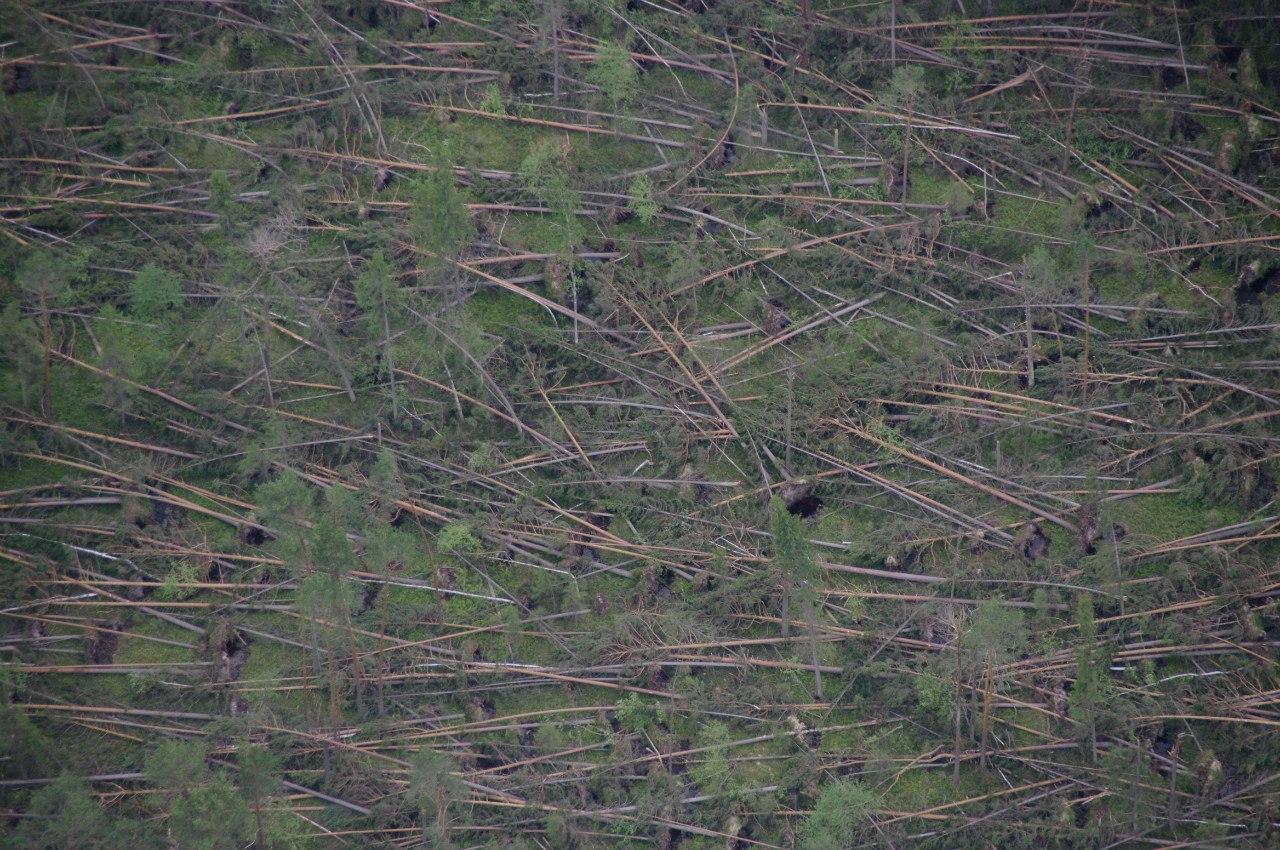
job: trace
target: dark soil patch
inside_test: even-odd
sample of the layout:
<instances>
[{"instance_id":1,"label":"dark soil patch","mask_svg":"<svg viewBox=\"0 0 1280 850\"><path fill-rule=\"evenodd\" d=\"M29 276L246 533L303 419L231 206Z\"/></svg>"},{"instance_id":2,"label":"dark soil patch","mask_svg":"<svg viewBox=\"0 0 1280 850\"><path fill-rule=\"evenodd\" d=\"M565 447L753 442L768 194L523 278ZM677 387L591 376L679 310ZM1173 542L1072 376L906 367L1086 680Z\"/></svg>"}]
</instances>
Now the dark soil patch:
<instances>
[{"instance_id":1,"label":"dark soil patch","mask_svg":"<svg viewBox=\"0 0 1280 850\"><path fill-rule=\"evenodd\" d=\"M220 681L227 682L234 682L239 678L248 662L250 650L247 638L237 631L232 631L220 646L220 666L219 671Z\"/></svg>"},{"instance_id":2,"label":"dark soil patch","mask_svg":"<svg viewBox=\"0 0 1280 850\"><path fill-rule=\"evenodd\" d=\"M259 546L268 541L269 537L265 530L259 527L246 525L241 528L240 536L243 543L250 546Z\"/></svg>"},{"instance_id":3,"label":"dark soil patch","mask_svg":"<svg viewBox=\"0 0 1280 850\"><path fill-rule=\"evenodd\" d=\"M1234 294L1237 305L1244 306L1258 303L1265 296L1273 295L1280 291L1280 266L1264 271L1259 262L1254 262L1245 267L1239 278Z\"/></svg>"},{"instance_id":4,"label":"dark soil patch","mask_svg":"<svg viewBox=\"0 0 1280 850\"><path fill-rule=\"evenodd\" d=\"M375 584L367 584L362 591L359 613L364 613L372 608L381 591L381 585Z\"/></svg>"},{"instance_id":5,"label":"dark soil patch","mask_svg":"<svg viewBox=\"0 0 1280 850\"><path fill-rule=\"evenodd\" d=\"M814 485L806 481L801 480L790 482L781 488L778 495L785 505L790 514L804 518L813 517L823 505L822 500L816 495Z\"/></svg>"},{"instance_id":6,"label":"dark soil patch","mask_svg":"<svg viewBox=\"0 0 1280 850\"><path fill-rule=\"evenodd\" d=\"M119 644L119 633L123 631L123 626L119 621L102 628L91 628L86 630L87 643L86 652L88 663L96 665L108 665L112 663Z\"/></svg>"},{"instance_id":7,"label":"dark soil patch","mask_svg":"<svg viewBox=\"0 0 1280 850\"><path fill-rule=\"evenodd\" d=\"M1048 553L1050 542L1049 538L1037 524L1029 522L1022 527L1014 541L1015 548L1029 560L1034 562Z\"/></svg>"}]
</instances>

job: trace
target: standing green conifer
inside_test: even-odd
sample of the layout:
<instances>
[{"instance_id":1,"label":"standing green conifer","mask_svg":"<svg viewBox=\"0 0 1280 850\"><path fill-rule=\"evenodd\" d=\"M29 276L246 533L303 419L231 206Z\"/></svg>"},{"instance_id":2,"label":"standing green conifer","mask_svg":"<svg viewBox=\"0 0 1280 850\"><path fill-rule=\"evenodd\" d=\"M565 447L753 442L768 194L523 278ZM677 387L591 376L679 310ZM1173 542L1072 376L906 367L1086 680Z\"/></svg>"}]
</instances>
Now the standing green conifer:
<instances>
[{"instance_id":1,"label":"standing green conifer","mask_svg":"<svg viewBox=\"0 0 1280 850\"><path fill-rule=\"evenodd\" d=\"M267 850L263 814L263 809L271 796L277 792L281 784L279 775L280 759L267 748L245 743L237 748L237 763L240 769L239 784L240 793L248 802L252 808L256 826L256 850Z\"/></svg>"},{"instance_id":2,"label":"standing green conifer","mask_svg":"<svg viewBox=\"0 0 1280 850\"><path fill-rule=\"evenodd\" d=\"M183 295L180 281L177 276L151 263L147 263L131 282L129 292L131 313L141 321L150 322L160 318L166 311L183 303Z\"/></svg>"},{"instance_id":3,"label":"standing green conifer","mask_svg":"<svg viewBox=\"0 0 1280 850\"><path fill-rule=\"evenodd\" d=\"M453 169L442 150L433 159L432 170L418 177L412 185L409 237L416 247L437 257L432 264L437 266L460 255L463 249L476 238L476 229L470 219L462 196L456 187Z\"/></svg>"},{"instance_id":4,"label":"standing green conifer","mask_svg":"<svg viewBox=\"0 0 1280 850\"><path fill-rule=\"evenodd\" d=\"M800 519L789 512L784 502L776 496L770 502L770 529L774 554L774 566L783 588L781 617L783 637L790 637L790 608L794 593L802 606L810 634L810 644L817 698L822 699L822 681L817 652L813 583L817 577L818 571L811 545L804 535Z\"/></svg>"},{"instance_id":5,"label":"standing green conifer","mask_svg":"<svg viewBox=\"0 0 1280 850\"><path fill-rule=\"evenodd\" d=\"M449 807L464 796L464 787L454 772L455 767L448 756L429 749L423 749L412 758L412 771L410 781L410 796L418 805L424 842L429 847L437 847L446 850L451 846L449 832Z\"/></svg>"},{"instance_id":6,"label":"standing green conifer","mask_svg":"<svg viewBox=\"0 0 1280 850\"><path fill-rule=\"evenodd\" d=\"M1069 713L1083 738L1088 741L1091 760L1097 762L1097 720L1100 707L1103 674L1106 664L1102 649L1098 641L1092 599L1089 594L1081 594L1077 603L1077 618L1079 641L1076 652L1076 678L1070 694Z\"/></svg>"}]
</instances>

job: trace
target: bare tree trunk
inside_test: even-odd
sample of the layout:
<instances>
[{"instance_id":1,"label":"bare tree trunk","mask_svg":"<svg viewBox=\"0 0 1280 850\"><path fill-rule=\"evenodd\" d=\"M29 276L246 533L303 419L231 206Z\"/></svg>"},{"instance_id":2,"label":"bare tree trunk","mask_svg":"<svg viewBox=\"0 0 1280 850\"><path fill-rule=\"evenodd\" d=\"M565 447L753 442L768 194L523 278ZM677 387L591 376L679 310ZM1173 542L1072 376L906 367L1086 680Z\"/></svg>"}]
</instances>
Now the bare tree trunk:
<instances>
[{"instance_id":1,"label":"bare tree trunk","mask_svg":"<svg viewBox=\"0 0 1280 850\"><path fill-rule=\"evenodd\" d=\"M1090 750L1092 763L1096 765L1098 761L1097 726L1096 717L1091 716L1090 721L1090 737L1091 745Z\"/></svg>"},{"instance_id":2,"label":"bare tree trunk","mask_svg":"<svg viewBox=\"0 0 1280 850\"><path fill-rule=\"evenodd\" d=\"M364 686L360 668L360 661L358 653L358 649L350 622L347 622L347 631L351 652L352 672L354 685L357 719L363 721L366 715L364 703Z\"/></svg>"},{"instance_id":3,"label":"bare tree trunk","mask_svg":"<svg viewBox=\"0 0 1280 850\"><path fill-rule=\"evenodd\" d=\"M1086 254L1084 261L1083 279L1084 315L1083 348L1081 361L1083 374L1082 385L1082 397L1081 406L1086 407L1089 387L1090 324L1090 257Z\"/></svg>"},{"instance_id":4,"label":"bare tree trunk","mask_svg":"<svg viewBox=\"0 0 1280 850\"><path fill-rule=\"evenodd\" d=\"M387 620L389 576L389 564L384 564L383 578L384 582L383 588L380 594L381 600L379 635L376 658L377 668L377 679L376 686L378 710L379 716L386 716L385 689L386 663L384 655L385 636Z\"/></svg>"},{"instance_id":5,"label":"bare tree trunk","mask_svg":"<svg viewBox=\"0 0 1280 850\"><path fill-rule=\"evenodd\" d=\"M1031 317L1030 297L1027 293L1027 301L1024 312L1025 318L1025 361L1027 388L1031 390L1035 382L1033 343L1033 331Z\"/></svg>"},{"instance_id":6,"label":"bare tree trunk","mask_svg":"<svg viewBox=\"0 0 1280 850\"><path fill-rule=\"evenodd\" d=\"M907 209L907 203L909 172L909 152L912 135L912 120L911 111L913 107L914 101L907 106L906 132L904 140L902 173L901 204L901 211L905 216Z\"/></svg>"},{"instance_id":7,"label":"bare tree trunk","mask_svg":"<svg viewBox=\"0 0 1280 850\"><path fill-rule=\"evenodd\" d=\"M558 105L561 99L562 56L559 41L559 32L561 21L561 7L560 0L552 0L550 11L551 19L549 29L552 46L553 62L553 102Z\"/></svg>"},{"instance_id":8,"label":"bare tree trunk","mask_svg":"<svg viewBox=\"0 0 1280 850\"><path fill-rule=\"evenodd\" d=\"M807 64L809 60L809 51L812 40L813 17L812 0L801 0L801 10L803 22L804 36L798 60L799 64Z\"/></svg>"},{"instance_id":9,"label":"bare tree trunk","mask_svg":"<svg viewBox=\"0 0 1280 850\"><path fill-rule=\"evenodd\" d=\"M786 476L791 477L793 441L793 400L794 366L787 369L787 398L785 418L785 431L786 439L785 454Z\"/></svg>"},{"instance_id":10,"label":"bare tree trunk","mask_svg":"<svg viewBox=\"0 0 1280 850\"><path fill-rule=\"evenodd\" d=\"M980 766L985 769L987 762L988 748L990 725L990 716L993 687L993 678L992 669L989 665L986 669L984 695L983 715L980 750Z\"/></svg>"},{"instance_id":11,"label":"bare tree trunk","mask_svg":"<svg viewBox=\"0 0 1280 850\"><path fill-rule=\"evenodd\" d=\"M787 577L783 575L782 580L781 621L781 629L782 637L787 638L790 632L789 610L790 598L790 587Z\"/></svg>"},{"instance_id":12,"label":"bare tree trunk","mask_svg":"<svg viewBox=\"0 0 1280 850\"><path fill-rule=\"evenodd\" d=\"M816 635L816 620L812 601L806 598L804 606L805 614L809 627L811 658L814 670L816 699L820 700L824 699L821 669L819 662Z\"/></svg>"},{"instance_id":13,"label":"bare tree trunk","mask_svg":"<svg viewBox=\"0 0 1280 850\"><path fill-rule=\"evenodd\" d=\"M43 290L40 295L43 335L44 358L43 369L43 378L41 400L41 411L43 416L48 418L50 414L51 360L51 326L46 298Z\"/></svg>"},{"instance_id":14,"label":"bare tree trunk","mask_svg":"<svg viewBox=\"0 0 1280 850\"><path fill-rule=\"evenodd\" d=\"M256 821L256 837L255 844L256 850L267 850L260 798L255 794L253 807Z\"/></svg>"},{"instance_id":15,"label":"bare tree trunk","mask_svg":"<svg viewBox=\"0 0 1280 850\"><path fill-rule=\"evenodd\" d=\"M270 341L270 319L269 300L264 298L263 307L262 329L258 335L258 348L262 369L268 404L269 408L275 408L274 396L269 369L270 357L269 349Z\"/></svg>"},{"instance_id":16,"label":"bare tree trunk","mask_svg":"<svg viewBox=\"0 0 1280 850\"><path fill-rule=\"evenodd\" d=\"M1169 755L1170 763L1170 781L1167 808L1167 825L1171 838L1174 834L1177 797L1177 787L1178 769L1182 739L1182 733L1178 732L1176 736Z\"/></svg>"},{"instance_id":17,"label":"bare tree trunk","mask_svg":"<svg viewBox=\"0 0 1280 850\"><path fill-rule=\"evenodd\" d=\"M953 769L953 781L959 782L962 753L962 667L958 651L956 657L956 676L954 710L953 716L954 724L954 737L953 750L954 754Z\"/></svg>"},{"instance_id":18,"label":"bare tree trunk","mask_svg":"<svg viewBox=\"0 0 1280 850\"><path fill-rule=\"evenodd\" d=\"M398 399L394 363L392 353L392 340L389 323L389 309L384 294L382 307L384 331L384 357L386 362L390 386L393 410L392 415L393 422L399 419Z\"/></svg>"},{"instance_id":19,"label":"bare tree trunk","mask_svg":"<svg viewBox=\"0 0 1280 850\"><path fill-rule=\"evenodd\" d=\"M897 0L890 0L891 25L890 32L891 60L891 64L896 64L897 58L896 28L897 8Z\"/></svg>"},{"instance_id":20,"label":"bare tree trunk","mask_svg":"<svg viewBox=\"0 0 1280 850\"><path fill-rule=\"evenodd\" d=\"M334 645L330 629L326 629L326 651L329 657L328 674L330 713L330 738L325 742L324 751L324 775L326 783L331 780L331 760L333 745L337 741L340 731L340 714L338 698L337 654Z\"/></svg>"},{"instance_id":21,"label":"bare tree trunk","mask_svg":"<svg viewBox=\"0 0 1280 850\"><path fill-rule=\"evenodd\" d=\"M1079 86L1072 88L1072 94L1065 137L1065 143L1060 170L1065 174L1069 165L1072 152L1072 141L1079 91ZM1087 7L1079 45L1077 49L1079 58L1076 67L1076 76L1083 76L1087 68L1084 51L1083 44L1089 25L1092 8L1092 0L1090 0Z\"/></svg>"}]
</instances>

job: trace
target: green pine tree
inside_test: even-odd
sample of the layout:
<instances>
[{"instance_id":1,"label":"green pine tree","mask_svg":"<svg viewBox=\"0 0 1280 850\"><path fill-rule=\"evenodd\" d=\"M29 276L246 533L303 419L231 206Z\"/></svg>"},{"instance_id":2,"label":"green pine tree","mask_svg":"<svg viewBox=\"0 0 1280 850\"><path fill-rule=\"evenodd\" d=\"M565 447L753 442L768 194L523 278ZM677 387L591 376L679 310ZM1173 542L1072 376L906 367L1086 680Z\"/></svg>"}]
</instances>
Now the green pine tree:
<instances>
[{"instance_id":1,"label":"green pine tree","mask_svg":"<svg viewBox=\"0 0 1280 850\"><path fill-rule=\"evenodd\" d=\"M254 492L254 502L258 505L257 520L279 535L274 548L288 562L302 565L306 573L311 570L305 524L310 518L315 506L315 495L313 490L297 476L285 471L275 479L259 486Z\"/></svg>"},{"instance_id":2,"label":"green pine tree","mask_svg":"<svg viewBox=\"0 0 1280 850\"><path fill-rule=\"evenodd\" d=\"M790 512L783 501L775 496L770 501L770 530L772 539L774 568L783 587L781 619L782 633L785 638L790 635L790 610L794 599L800 603L809 629L811 653L817 698L821 699L823 692L816 637L816 619L814 607L819 570L812 551L812 546L805 536L801 520Z\"/></svg>"},{"instance_id":3,"label":"green pine tree","mask_svg":"<svg viewBox=\"0 0 1280 850\"><path fill-rule=\"evenodd\" d=\"M452 167L442 149L432 160L432 170L416 178L411 189L411 207L409 229L410 239L417 248L438 257L434 266L455 258L475 239L476 231L467 211L462 195L457 188Z\"/></svg>"},{"instance_id":4,"label":"green pine tree","mask_svg":"<svg viewBox=\"0 0 1280 850\"><path fill-rule=\"evenodd\" d=\"M314 571L300 583L297 593L297 605L305 613L312 624L320 623L325 645L325 655L327 659L330 724L336 737L341 724L338 646L340 636L345 635L351 645L353 661L356 654L351 623L352 610L358 602L358 592L347 576L355 562L354 552L343 530L327 515L317 520L307 538ZM357 679L357 701L361 689ZM330 751L326 747L326 766ZM352 667L357 676L359 667Z\"/></svg>"},{"instance_id":5,"label":"green pine tree","mask_svg":"<svg viewBox=\"0 0 1280 850\"><path fill-rule=\"evenodd\" d=\"M69 775L63 775L50 784L36 791L25 808L26 816L11 836L14 843L10 846L24 850L64 850L71 847L80 850L106 850L115 846L111 833L111 822L107 815L89 793L82 781Z\"/></svg>"},{"instance_id":6,"label":"green pine tree","mask_svg":"<svg viewBox=\"0 0 1280 850\"><path fill-rule=\"evenodd\" d=\"M169 809L169 829L176 846L185 850L240 850L243 842L253 834L253 819L248 804L238 793L227 777L218 775L172 800Z\"/></svg>"},{"instance_id":7,"label":"green pine tree","mask_svg":"<svg viewBox=\"0 0 1280 850\"><path fill-rule=\"evenodd\" d=\"M600 87L606 96L613 104L615 109L623 106L633 99L638 90L639 71L626 46L617 42L606 40L601 42L594 54L588 75L588 79Z\"/></svg>"},{"instance_id":8,"label":"green pine tree","mask_svg":"<svg viewBox=\"0 0 1280 850\"><path fill-rule=\"evenodd\" d=\"M410 797L418 807L424 842L429 847L437 847L446 850L451 846L449 830L449 810L452 805L462 799L466 789L456 774L457 768L448 756L430 749L422 749L411 759Z\"/></svg>"},{"instance_id":9,"label":"green pine tree","mask_svg":"<svg viewBox=\"0 0 1280 850\"><path fill-rule=\"evenodd\" d=\"M800 827L800 847L804 850L846 850L854 846L858 836L872 827L871 811L878 805L878 796L870 789L856 781L845 779L828 784L824 787L812 813L805 818Z\"/></svg>"},{"instance_id":10,"label":"green pine tree","mask_svg":"<svg viewBox=\"0 0 1280 850\"><path fill-rule=\"evenodd\" d=\"M1079 596L1076 607L1079 641L1076 651L1076 678L1070 693L1069 712L1084 742L1088 742L1090 759L1097 762L1097 728L1104 681L1104 671L1107 665L1103 649L1099 643L1091 595L1084 593Z\"/></svg>"},{"instance_id":11,"label":"green pine tree","mask_svg":"<svg viewBox=\"0 0 1280 850\"><path fill-rule=\"evenodd\" d=\"M239 791L252 808L255 822L256 850L267 850L266 834L263 812L271 797L279 791L281 784L279 773L281 761L279 757L267 748L248 743L241 743L237 749L236 761L239 768Z\"/></svg>"},{"instance_id":12,"label":"green pine tree","mask_svg":"<svg viewBox=\"0 0 1280 850\"><path fill-rule=\"evenodd\" d=\"M169 309L181 306L184 302L181 282L177 276L151 263L147 263L143 268L131 281L129 291L130 308L134 317L145 322L151 322L157 320Z\"/></svg>"}]
</instances>

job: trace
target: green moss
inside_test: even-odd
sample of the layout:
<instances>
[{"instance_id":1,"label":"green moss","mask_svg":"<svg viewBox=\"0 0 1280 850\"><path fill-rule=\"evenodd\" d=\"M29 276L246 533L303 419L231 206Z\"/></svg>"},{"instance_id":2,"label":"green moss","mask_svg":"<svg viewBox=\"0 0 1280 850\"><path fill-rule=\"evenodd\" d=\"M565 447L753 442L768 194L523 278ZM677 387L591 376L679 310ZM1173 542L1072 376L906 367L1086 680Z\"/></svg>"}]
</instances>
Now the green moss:
<instances>
[{"instance_id":1,"label":"green moss","mask_svg":"<svg viewBox=\"0 0 1280 850\"><path fill-rule=\"evenodd\" d=\"M468 302L468 314L479 323L485 331L497 334L504 334L515 328L546 324L551 321L545 310L529 299L513 293L495 288L483 290L472 296Z\"/></svg>"},{"instance_id":2,"label":"green moss","mask_svg":"<svg viewBox=\"0 0 1280 850\"><path fill-rule=\"evenodd\" d=\"M1159 494L1139 497L1107 506L1107 515L1125 526L1129 533L1125 544L1150 546L1195 534L1238 521L1242 515L1237 509L1222 507L1207 510L1201 506L1189 503L1174 495Z\"/></svg>"},{"instance_id":3,"label":"green moss","mask_svg":"<svg viewBox=\"0 0 1280 850\"><path fill-rule=\"evenodd\" d=\"M934 173L928 169L916 169L910 173L909 201L913 203L938 205L945 204L954 183L954 178L944 172L940 173Z\"/></svg>"},{"instance_id":4,"label":"green moss","mask_svg":"<svg viewBox=\"0 0 1280 850\"><path fill-rule=\"evenodd\" d=\"M461 115L449 129L448 135L452 145L462 160L461 164L479 168L516 171L531 148L546 134L542 129L508 120L467 115ZM429 146L434 142L430 135L424 142Z\"/></svg>"},{"instance_id":5,"label":"green moss","mask_svg":"<svg viewBox=\"0 0 1280 850\"><path fill-rule=\"evenodd\" d=\"M1055 200L1001 195L996 204L995 225L1011 230L1056 238L1061 232L1064 212L1069 208L1065 203Z\"/></svg>"}]
</instances>

